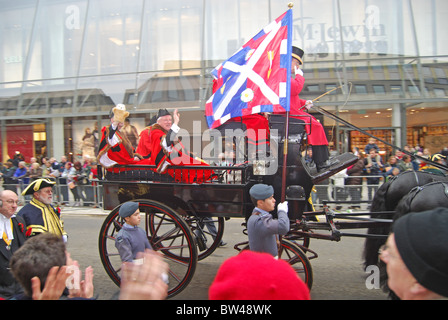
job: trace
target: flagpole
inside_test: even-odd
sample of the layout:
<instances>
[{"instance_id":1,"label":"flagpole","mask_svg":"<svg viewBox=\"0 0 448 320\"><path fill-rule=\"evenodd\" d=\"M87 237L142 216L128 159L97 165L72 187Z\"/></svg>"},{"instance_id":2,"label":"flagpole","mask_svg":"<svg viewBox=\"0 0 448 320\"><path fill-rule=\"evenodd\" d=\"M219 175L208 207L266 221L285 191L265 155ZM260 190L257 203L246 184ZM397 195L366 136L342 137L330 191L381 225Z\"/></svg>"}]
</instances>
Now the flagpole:
<instances>
[{"instance_id":1,"label":"flagpole","mask_svg":"<svg viewBox=\"0 0 448 320\"><path fill-rule=\"evenodd\" d=\"M282 179L281 198L281 202L284 202L286 199L286 177L287 161L289 134L289 129L290 101L290 97L287 97L287 109L286 114L284 142L283 151L283 158ZM283 252L281 243L282 241L282 236L278 235L277 239L278 257L281 260L282 250ZM293 4L291 1L288 5L289 10L292 10ZM292 39L292 33L289 29L289 39ZM290 71L286 76L290 77ZM289 71L291 70L288 68Z\"/></svg>"},{"instance_id":2,"label":"flagpole","mask_svg":"<svg viewBox=\"0 0 448 320\"><path fill-rule=\"evenodd\" d=\"M289 134L289 122L290 106L288 105L288 108L286 113L285 132L284 138L283 155L282 179L281 200L283 203L286 199L286 177L287 161ZM288 4L288 8L292 11L293 3L291 2L289 3ZM289 104L290 100L289 98L288 100L288 104ZM287 76L290 77L289 73Z\"/></svg>"},{"instance_id":3,"label":"flagpole","mask_svg":"<svg viewBox=\"0 0 448 320\"><path fill-rule=\"evenodd\" d=\"M282 178L282 185L281 202L284 202L286 198L285 194L286 192L286 179L287 159L288 150L289 122L289 111L287 111L286 114L285 133L284 137L283 156Z\"/></svg>"}]
</instances>

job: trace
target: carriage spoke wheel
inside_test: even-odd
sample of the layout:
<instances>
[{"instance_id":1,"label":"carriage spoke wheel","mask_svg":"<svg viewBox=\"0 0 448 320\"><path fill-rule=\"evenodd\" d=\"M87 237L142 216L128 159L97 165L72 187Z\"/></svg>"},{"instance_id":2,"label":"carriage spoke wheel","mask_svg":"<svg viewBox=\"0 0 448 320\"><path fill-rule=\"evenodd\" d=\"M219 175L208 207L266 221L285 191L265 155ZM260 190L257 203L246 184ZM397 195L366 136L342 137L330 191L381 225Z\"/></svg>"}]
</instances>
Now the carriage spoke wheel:
<instances>
[{"instance_id":1,"label":"carriage spoke wheel","mask_svg":"<svg viewBox=\"0 0 448 320\"><path fill-rule=\"evenodd\" d=\"M303 251L297 244L291 241L282 238L281 243L281 248L278 258L283 260L290 264L296 273L303 281L308 287L311 290L313 282L313 276L311 264L305 253ZM250 250L249 245L247 245L240 251L246 250Z\"/></svg>"},{"instance_id":2,"label":"carriage spoke wheel","mask_svg":"<svg viewBox=\"0 0 448 320\"><path fill-rule=\"evenodd\" d=\"M308 287L310 291L313 283L313 276L311 264L305 253L303 251L298 245L291 241L282 238L281 244L282 246L280 252L279 258L285 261L291 265L297 274L304 282Z\"/></svg>"},{"instance_id":3,"label":"carriage spoke wheel","mask_svg":"<svg viewBox=\"0 0 448 320\"><path fill-rule=\"evenodd\" d=\"M201 260L207 257L215 251L219 246L223 237L224 231L224 226L225 222L223 217L200 218L192 216L189 216L186 220L196 240L198 248L198 259Z\"/></svg>"},{"instance_id":4,"label":"carriage spoke wheel","mask_svg":"<svg viewBox=\"0 0 448 320\"><path fill-rule=\"evenodd\" d=\"M189 283L193 277L198 259L196 245L188 225L176 212L164 204L150 200L134 200L140 204L139 208L142 215L144 215L144 227L148 236L149 241L153 249L162 253L165 261L169 264L169 282L168 297L172 297L182 291ZM99 242L100 257L107 274L108 274L115 284L120 285L121 259L115 245L115 238L124 221L118 214L120 205L111 212L105 220L100 231Z\"/></svg>"}]
</instances>

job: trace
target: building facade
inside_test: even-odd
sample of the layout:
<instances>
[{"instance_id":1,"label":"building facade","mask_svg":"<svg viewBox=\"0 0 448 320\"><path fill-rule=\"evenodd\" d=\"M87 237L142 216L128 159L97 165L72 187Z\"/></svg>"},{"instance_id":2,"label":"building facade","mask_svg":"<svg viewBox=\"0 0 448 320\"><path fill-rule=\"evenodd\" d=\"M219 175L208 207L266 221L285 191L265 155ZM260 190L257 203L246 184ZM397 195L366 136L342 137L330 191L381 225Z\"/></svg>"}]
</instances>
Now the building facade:
<instances>
[{"instance_id":1,"label":"building facade","mask_svg":"<svg viewBox=\"0 0 448 320\"><path fill-rule=\"evenodd\" d=\"M288 9L286 2L277 0L132 0L28 0L14 1L0 0L0 88L1 156L4 161L20 151L28 162L31 156L68 156L73 160L91 152L91 144L97 142L95 133L107 124L110 108L124 102L131 114L130 121L140 132L159 108L179 109L182 114L181 126L190 132L208 129L204 117L204 106L211 93L211 69L229 57L261 29ZM294 2L293 44L305 49L304 68L306 84L301 96L305 99L313 99L336 87L341 87L318 101L318 105L359 128L367 129L380 138L399 146L406 144L428 146L433 152L448 145L446 138L448 119L448 45L444 31L448 12L448 2L443 0L302 0ZM330 142L338 151L347 151L353 146L363 147L367 142L366 136L329 118L318 115L328 130Z\"/></svg>"}]
</instances>

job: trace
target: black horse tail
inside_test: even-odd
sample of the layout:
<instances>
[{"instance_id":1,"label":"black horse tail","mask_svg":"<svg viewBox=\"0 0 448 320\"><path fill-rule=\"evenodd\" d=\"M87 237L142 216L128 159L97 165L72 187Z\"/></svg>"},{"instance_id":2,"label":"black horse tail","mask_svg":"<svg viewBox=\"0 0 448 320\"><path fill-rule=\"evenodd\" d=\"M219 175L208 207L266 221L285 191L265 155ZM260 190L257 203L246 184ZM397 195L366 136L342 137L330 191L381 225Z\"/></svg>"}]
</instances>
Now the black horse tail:
<instances>
[{"instance_id":1,"label":"black horse tail","mask_svg":"<svg viewBox=\"0 0 448 320\"><path fill-rule=\"evenodd\" d=\"M387 217L381 214L380 212L388 211L387 198L387 193L391 184L394 179L390 179L379 187L374 196L371 206L370 212L371 218L390 218L389 214ZM365 240L363 254L364 266L365 268L371 265L378 265L378 252L380 248L385 242L387 240L380 238L368 238ZM368 228L367 232L368 234L385 235L389 235L390 227L381 227L379 228Z\"/></svg>"},{"instance_id":2,"label":"black horse tail","mask_svg":"<svg viewBox=\"0 0 448 320\"><path fill-rule=\"evenodd\" d=\"M378 216L374 213L377 212L387 211L389 210L387 200L387 193L392 183L395 179L395 177L394 177L381 185L376 192L373 198L370 211L371 213L371 218L376 217Z\"/></svg>"}]
</instances>

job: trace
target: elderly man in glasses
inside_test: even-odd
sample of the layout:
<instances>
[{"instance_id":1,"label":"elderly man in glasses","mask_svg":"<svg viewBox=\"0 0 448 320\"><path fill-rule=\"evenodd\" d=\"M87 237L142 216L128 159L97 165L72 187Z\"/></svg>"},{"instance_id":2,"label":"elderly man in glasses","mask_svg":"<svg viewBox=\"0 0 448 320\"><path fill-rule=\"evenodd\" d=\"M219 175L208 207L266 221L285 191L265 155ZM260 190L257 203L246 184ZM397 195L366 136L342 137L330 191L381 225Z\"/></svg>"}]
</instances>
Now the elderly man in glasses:
<instances>
[{"instance_id":1,"label":"elderly man in glasses","mask_svg":"<svg viewBox=\"0 0 448 320\"><path fill-rule=\"evenodd\" d=\"M4 299L8 299L17 294L21 293L22 289L19 283L14 278L10 272L9 264L12 256L24 243L26 239L25 230L25 223L22 217L15 216L18 205L18 197L16 193L10 190L4 190L0 192L0 232L2 235L0 242L0 297Z\"/></svg>"},{"instance_id":2,"label":"elderly man in glasses","mask_svg":"<svg viewBox=\"0 0 448 320\"><path fill-rule=\"evenodd\" d=\"M448 208L439 208L431 210L409 213L394 221L393 230L386 243L380 250L380 258L386 265L389 287L401 300L424 300L447 299L448 295Z\"/></svg>"}]
</instances>

